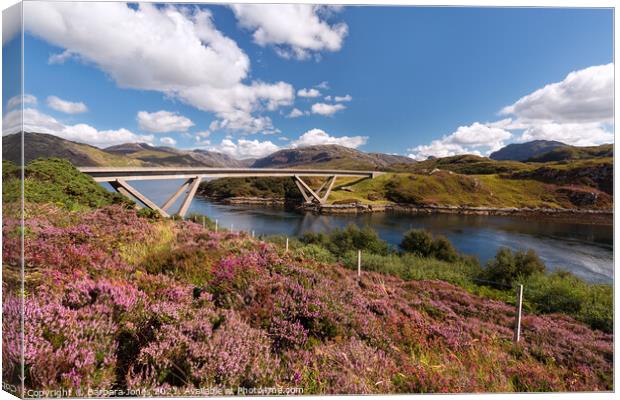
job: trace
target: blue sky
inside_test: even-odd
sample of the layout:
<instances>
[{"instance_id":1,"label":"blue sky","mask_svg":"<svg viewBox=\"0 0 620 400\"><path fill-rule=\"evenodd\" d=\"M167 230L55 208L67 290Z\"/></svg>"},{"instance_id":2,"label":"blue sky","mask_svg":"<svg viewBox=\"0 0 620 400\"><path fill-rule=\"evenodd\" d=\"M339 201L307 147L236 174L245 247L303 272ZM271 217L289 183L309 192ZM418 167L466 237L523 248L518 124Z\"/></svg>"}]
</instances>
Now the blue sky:
<instances>
[{"instance_id":1,"label":"blue sky","mask_svg":"<svg viewBox=\"0 0 620 400\"><path fill-rule=\"evenodd\" d=\"M572 9L361 7L332 8L308 6L246 6L236 9L223 6L177 7L128 6L117 3L97 4L27 3L25 7L25 82L27 127L103 147L125 141L147 141L156 145L169 144L179 148L202 148L225 152L239 158L261 156L281 148L323 143L336 143L366 151L402 154L418 158L466 153L485 155L506 143L545 138L560 140L580 146L613 141L613 13L607 9ZM317 97L302 97L303 89Z\"/></svg>"}]
</instances>

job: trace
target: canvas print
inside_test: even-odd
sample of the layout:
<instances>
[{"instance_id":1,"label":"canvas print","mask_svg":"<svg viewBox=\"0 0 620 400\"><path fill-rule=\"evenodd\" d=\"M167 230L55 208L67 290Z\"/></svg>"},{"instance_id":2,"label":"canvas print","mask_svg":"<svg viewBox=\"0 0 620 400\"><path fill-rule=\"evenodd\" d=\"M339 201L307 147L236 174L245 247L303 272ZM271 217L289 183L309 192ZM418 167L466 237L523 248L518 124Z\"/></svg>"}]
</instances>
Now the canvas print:
<instances>
[{"instance_id":1,"label":"canvas print","mask_svg":"<svg viewBox=\"0 0 620 400\"><path fill-rule=\"evenodd\" d=\"M610 8L506 8L276 4L25 1L3 10L2 165L2 372L3 390L20 397L99 397L162 396L582 392L613 391L613 314L614 10Z\"/></svg>"}]
</instances>

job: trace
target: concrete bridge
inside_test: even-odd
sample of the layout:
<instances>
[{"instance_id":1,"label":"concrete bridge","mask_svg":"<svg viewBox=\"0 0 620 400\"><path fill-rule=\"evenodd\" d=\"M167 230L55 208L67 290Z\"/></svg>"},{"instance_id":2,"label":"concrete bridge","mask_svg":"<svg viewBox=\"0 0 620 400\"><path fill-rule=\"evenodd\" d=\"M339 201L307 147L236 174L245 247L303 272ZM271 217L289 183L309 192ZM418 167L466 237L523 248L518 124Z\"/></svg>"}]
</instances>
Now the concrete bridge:
<instances>
[{"instance_id":1,"label":"concrete bridge","mask_svg":"<svg viewBox=\"0 0 620 400\"><path fill-rule=\"evenodd\" d=\"M164 167L84 167L78 168L81 172L90 175L96 182L108 182L118 192L130 198L135 198L149 208L158 212L165 217L169 216L168 210L177 200L181 195L186 194L177 213L181 217L185 216L202 178L246 177L292 177L301 193L306 203L316 202L322 205L326 202L335 182L338 177L356 177L364 179L371 179L384 173L376 171L333 170L313 169L216 168ZM185 179L182 185L160 207L131 185L126 181L135 180L160 180L163 179ZM301 177L326 177L318 189L313 190Z\"/></svg>"}]
</instances>

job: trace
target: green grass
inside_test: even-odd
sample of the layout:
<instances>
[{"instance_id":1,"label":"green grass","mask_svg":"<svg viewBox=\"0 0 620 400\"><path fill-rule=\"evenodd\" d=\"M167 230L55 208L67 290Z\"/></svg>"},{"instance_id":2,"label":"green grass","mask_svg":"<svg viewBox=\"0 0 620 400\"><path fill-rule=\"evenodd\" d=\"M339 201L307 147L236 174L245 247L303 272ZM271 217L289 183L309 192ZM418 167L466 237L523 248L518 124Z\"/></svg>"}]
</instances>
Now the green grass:
<instances>
[{"instance_id":1,"label":"green grass","mask_svg":"<svg viewBox=\"0 0 620 400\"><path fill-rule=\"evenodd\" d=\"M75 210L100 207L116 203L131 204L126 198L116 193L110 193L88 176L79 172L69 161L55 158L34 160L26 165L24 176L24 196L26 201L36 203L52 203L69 210ZM20 200L21 193L20 188L20 169L10 162L3 161L3 202L16 202Z\"/></svg>"},{"instance_id":2,"label":"green grass","mask_svg":"<svg viewBox=\"0 0 620 400\"><path fill-rule=\"evenodd\" d=\"M613 157L613 144L605 144L599 146L585 147L565 146L554 149L550 151L531 158L531 159L527 161L541 162L588 159L594 159L604 157Z\"/></svg>"},{"instance_id":3,"label":"green grass","mask_svg":"<svg viewBox=\"0 0 620 400\"><path fill-rule=\"evenodd\" d=\"M431 174L388 173L372 180L367 180L351 186L347 191L340 189L334 190L330 196L330 202L336 202L345 199L350 199L365 203L397 203L423 206L428 205L507 208L513 207L520 208L576 208L565 195L556 192L557 186L531 179L505 179L498 175L464 175L442 171Z\"/></svg>"}]
</instances>

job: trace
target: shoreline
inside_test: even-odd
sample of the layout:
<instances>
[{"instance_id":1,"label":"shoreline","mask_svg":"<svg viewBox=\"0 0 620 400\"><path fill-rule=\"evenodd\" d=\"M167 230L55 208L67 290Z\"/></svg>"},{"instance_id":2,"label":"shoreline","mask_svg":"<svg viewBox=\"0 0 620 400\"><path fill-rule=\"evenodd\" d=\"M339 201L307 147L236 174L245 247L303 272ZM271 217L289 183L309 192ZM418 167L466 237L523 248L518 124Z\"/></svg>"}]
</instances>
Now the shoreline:
<instances>
[{"instance_id":1,"label":"shoreline","mask_svg":"<svg viewBox=\"0 0 620 400\"><path fill-rule=\"evenodd\" d=\"M492 216L508 216L529 218L534 217L540 217L557 219L578 218L570 222L583 223L591 223L613 225L613 210L577 209L530 208L523 208L509 207L505 208L487 207L452 206L428 205L420 206L408 204L399 204L395 203L385 204L366 204L362 203L340 204L329 204L323 205L313 204L309 205L289 202L282 198L242 197L214 198L203 195L206 199L223 204L236 205L289 206L300 211L322 214L352 214L386 212L392 212L414 214L446 214ZM584 221L582 217L588 217L588 221Z\"/></svg>"}]
</instances>

